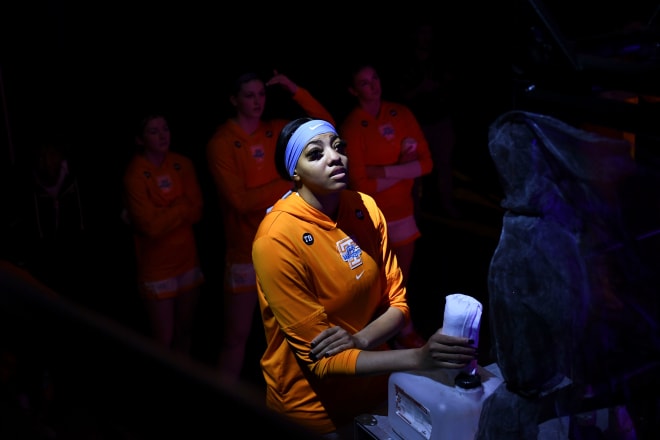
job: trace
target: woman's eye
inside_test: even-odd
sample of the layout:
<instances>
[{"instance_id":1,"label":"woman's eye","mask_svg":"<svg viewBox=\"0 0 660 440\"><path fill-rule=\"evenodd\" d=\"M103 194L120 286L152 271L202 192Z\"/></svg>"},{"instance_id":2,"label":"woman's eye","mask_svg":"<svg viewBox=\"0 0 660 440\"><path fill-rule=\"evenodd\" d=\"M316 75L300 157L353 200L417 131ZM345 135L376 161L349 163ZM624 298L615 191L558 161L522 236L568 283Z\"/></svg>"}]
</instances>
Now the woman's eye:
<instances>
[{"instance_id":1,"label":"woman's eye","mask_svg":"<svg viewBox=\"0 0 660 440\"><path fill-rule=\"evenodd\" d=\"M308 153L308 158L311 160L317 160L321 158L322 156L322 155L321 151L317 150L313 150Z\"/></svg>"},{"instance_id":2,"label":"woman's eye","mask_svg":"<svg viewBox=\"0 0 660 440\"><path fill-rule=\"evenodd\" d=\"M344 154L346 149L346 143L344 142L339 142L334 145L334 149L341 154Z\"/></svg>"}]
</instances>

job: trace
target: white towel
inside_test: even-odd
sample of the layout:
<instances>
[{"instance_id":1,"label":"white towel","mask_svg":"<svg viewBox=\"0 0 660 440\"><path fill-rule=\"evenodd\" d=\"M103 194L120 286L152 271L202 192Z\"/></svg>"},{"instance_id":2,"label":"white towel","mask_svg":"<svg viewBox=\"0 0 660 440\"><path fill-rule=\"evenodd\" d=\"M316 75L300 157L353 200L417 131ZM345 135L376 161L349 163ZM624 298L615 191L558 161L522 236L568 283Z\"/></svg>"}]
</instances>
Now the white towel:
<instances>
[{"instance_id":1,"label":"white towel","mask_svg":"<svg viewBox=\"0 0 660 440\"><path fill-rule=\"evenodd\" d=\"M482 312L482 305L478 300L465 294L455 293L446 296L443 323L443 333L449 335L466 337L474 340L474 345L478 346L480 323Z\"/></svg>"},{"instance_id":2,"label":"white towel","mask_svg":"<svg viewBox=\"0 0 660 440\"><path fill-rule=\"evenodd\" d=\"M482 313L482 304L474 298L460 293L446 295L442 332L447 335L458 336L469 338L474 341L474 346L478 347L480 324ZM475 359L461 370L454 371L456 375L460 371L469 374L477 374L477 360Z\"/></svg>"}]
</instances>

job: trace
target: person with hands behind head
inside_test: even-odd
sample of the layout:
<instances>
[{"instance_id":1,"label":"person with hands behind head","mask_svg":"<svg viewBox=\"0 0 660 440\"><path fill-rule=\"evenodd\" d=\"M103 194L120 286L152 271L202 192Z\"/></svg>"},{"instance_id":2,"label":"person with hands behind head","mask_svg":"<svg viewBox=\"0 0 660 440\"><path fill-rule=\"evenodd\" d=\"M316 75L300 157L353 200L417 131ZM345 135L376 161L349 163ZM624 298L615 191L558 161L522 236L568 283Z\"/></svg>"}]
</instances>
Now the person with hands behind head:
<instances>
[{"instance_id":1,"label":"person with hands behind head","mask_svg":"<svg viewBox=\"0 0 660 440\"><path fill-rule=\"evenodd\" d=\"M266 102L266 86L278 86L288 91L303 113L316 117L332 120L332 116L308 91L277 71L265 82L256 71L248 70L236 77L229 95L229 100L236 113L219 126L208 143L206 149L208 164L220 202L220 210L223 218L225 238L225 257L223 333L218 363L220 371L230 380L236 380L241 377L247 345L257 304L257 293L251 255L252 241L258 227L268 208L286 191L291 188L291 183L281 178L275 169L274 158L277 135L289 120L281 118L263 119Z\"/></svg>"},{"instance_id":2,"label":"person with hands behind head","mask_svg":"<svg viewBox=\"0 0 660 440\"><path fill-rule=\"evenodd\" d=\"M420 348L391 350L387 342L403 328L410 319L403 276L389 242L387 223L375 200L367 194L348 189L349 163L346 153L347 145L330 122L302 117L288 123L279 134L275 155L277 170L283 178L292 181L294 187L274 204L261 222L253 243L252 254L257 281L258 297L267 345L260 362L266 385L266 401L269 408L316 434L329 438L352 438L353 417L386 406L389 372L435 368L463 368L477 356L468 339L444 335L439 330Z\"/></svg>"},{"instance_id":3,"label":"person with hands behind head","mask_svg":"<svg viewBox=\"0 0 660 440\"><path fill-rule=\"evenodd\" d=\"M349 145L352 165L350 184L353 189L367 193L374 198L387 219L391 245L395 252L404 277L404 284L408 281L414 255L415 243L421 235L416 223L415 210L417 195L412 193L417 179L431 172L433 163L427 140L415 116L407 106L382 99L381 78L371 63L357 63L349 73L348 90L357 99L357 104L342 122L339 132ZM394 346L404 348L420 347L425 341L417 332L411 320L394 339Z\"/></svg>"}]
</instances>

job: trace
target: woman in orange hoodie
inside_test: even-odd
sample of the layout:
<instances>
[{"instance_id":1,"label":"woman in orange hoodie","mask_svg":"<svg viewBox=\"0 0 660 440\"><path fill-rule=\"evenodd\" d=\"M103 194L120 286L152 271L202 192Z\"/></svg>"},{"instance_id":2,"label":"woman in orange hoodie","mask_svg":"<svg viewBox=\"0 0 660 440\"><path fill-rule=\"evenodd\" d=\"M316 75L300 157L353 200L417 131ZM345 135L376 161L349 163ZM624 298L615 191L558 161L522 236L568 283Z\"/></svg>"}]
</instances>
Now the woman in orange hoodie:
<instances>
[{"instance_id":1,"label":"woman in orange hoodie","mask_svg":"<svg viewBox=\"0 0 660 440\"><path fill-rule=\"evenodd\" d=\"M473 341L436 332L419 348L391 350L386 342L404 327L410 318L403 276L389 243L387 222L372 196L348 189L348 160L345 143L328 121L303 118L288 123L279 135L275 157L279 175L292 182L293 189L275 203L261 222L254 241L252 255L257 278L258 296L267 344L261 363L267 390L267 407L317 434L330 438L352 438L353 418L360 414L373 412L387 403L388 374L397 371L437 368L463 368L477 356Z\"/></svg>"}]
</instances>

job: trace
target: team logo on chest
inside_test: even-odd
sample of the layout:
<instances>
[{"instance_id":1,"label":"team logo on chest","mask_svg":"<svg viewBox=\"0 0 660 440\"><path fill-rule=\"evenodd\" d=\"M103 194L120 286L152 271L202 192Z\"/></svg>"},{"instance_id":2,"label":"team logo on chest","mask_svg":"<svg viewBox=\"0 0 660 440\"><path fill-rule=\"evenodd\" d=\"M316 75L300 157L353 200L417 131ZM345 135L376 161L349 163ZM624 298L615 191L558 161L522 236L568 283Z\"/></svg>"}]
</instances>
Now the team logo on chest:
<instances>
[{"instance_id":1,"label":"team logo on chest","mask_svg":"<svg viewBox=\"0 0 660 440\"><path fill-rule=\"evenodd\" d=\"M379 130L382 137L386 139L387 141L391 141L394 137L395 135L395 131L393 126L389 122L379 126Z\"/></svg>"},{"instance_id":2,"label":"team logo on chest","mask_svg":"<svg viewBox=\"0 0 660 440\"><path fill-rule=\"evenodd\" d=\"M258 144L260 145L254 145L250 147L252 157L255 161L256 163L260 165L264 162L265 156L265 150L263 146L264 145Z\"/></svg>"},{"instance_id":3,"label":"team logo on chest","mask_svg":"<svg viewBox=\"0 0 660 440\"><path fill-rule=\"evenodd\" d=\"M158 187L161 191L161 192L165 194L169 193L172 189L173 185L172 179L171 179L170 175L161 175L156 177Z\"/></svg>"},{"instance_id":4,"label":"team logo on chest","mask_svg":"<svg viewBox=\"0 0 660 440\"><path fill-rule=\"evenodd\" d=\"M343 261L346 261L351 269L358 267L363 264L361 257L362 252L359 246L354 242L352 238L346 237L336 243L337 248Z\"/></svg>"}]
</instances>

